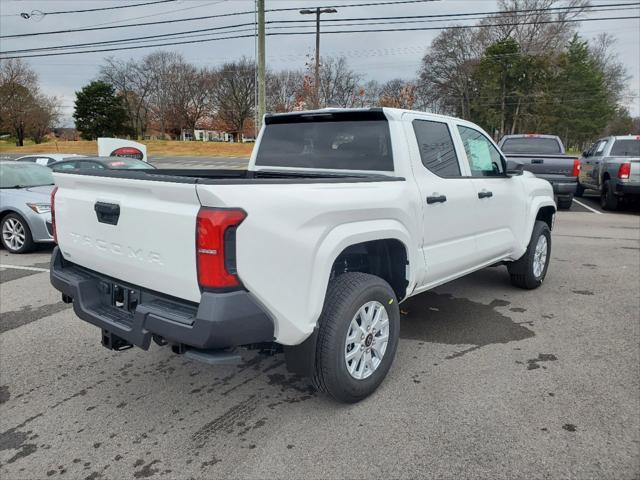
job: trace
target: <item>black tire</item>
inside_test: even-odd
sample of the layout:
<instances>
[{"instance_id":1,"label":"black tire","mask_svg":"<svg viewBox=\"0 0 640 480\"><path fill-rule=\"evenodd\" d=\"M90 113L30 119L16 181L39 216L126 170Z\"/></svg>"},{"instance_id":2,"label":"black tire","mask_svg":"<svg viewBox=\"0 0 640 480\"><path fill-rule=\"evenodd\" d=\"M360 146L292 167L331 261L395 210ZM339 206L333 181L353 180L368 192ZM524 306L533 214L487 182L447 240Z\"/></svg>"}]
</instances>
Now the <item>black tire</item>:
<instances>
[{"instance_id":1,"label":"black tire","mask_svg":"<svg viewBox=\"0 0 640 480\"><path fill-rule=\"evenodd\" d=\"M547 272L551 255L551 238L549 226L544 221L536 221L533 230L530 242L524 255L516 261L507 266L511 279L511 283L515 286L525 289L534 289L539 287L543 282ZM540 275L536 276L534 272L534 259L536 247L540 236L545 236L547 241L547 248L546 261Z\"/></svg>"},{"instance_id":2,"label":"black tire","mask_svg":"<svg viewBox=\"0 0 640 480\"><path fill-rule=\"evenodd\" d=\"M365 398L374 392L383 381L389 370L396 352L399 337L400 321L398 302L394 292L386 281L374 275L354 272L342 274L330 282L320 320L316 350L315 369L312 380L317 389L344 403L355 403ZM389 318L389 337L387 347L377 368L366 379L355 379L347 369L347 362L345 358L346 342L351 322L360 308L370 301L377 301L385 307Z\"/></svg>"},{"instance_id":3,"label":"black tire","mask_svg":"<svg viewBox=\"0 0 640 480\"><path fill-rule=\"evenodd\" d=\"M600 201L601 207L605 210L613 211L617 210L619 203L619 199L612 190L610 180L606 179L603 185Z\"/></svg>"},{"instance_id":4,"label":"black tire","mask_svg":"<svg viewBox=\"0 0 640 480\"><path fill-rule=\"evenodd\" d=\"M581 185L578 183L575 194L576 197L582 197L584 194L585 188Z\"/></svg>"},{"instance_id":5,"label":"black tire","mask_svg":"<svg viewBox=\"0 0 640 480\"><path fill-rule=\"evenodd\" d=\"M573 201L573 196L571 195L568 197L559 197L557 203L558 209L567 210L571 208Z\"/></svg>"},{"instance_id":6,"label":"black tire","mask_svg":"<svg viewBox=\"0 0 640 480\"><path fill-rule=\"evenodd\" d=\"M0 239L4 248L11 253L18 254L26 253L32 250L35 246L29 226L22 216L16 213L10 213L3 218L0 224ZM5 239L4 230L5 232L5 225L9 224L10 221L17 222L22 226L24 233L24 240L22 244L19 248L15 248L8 243Z\"/></svg>"}]
</instances>

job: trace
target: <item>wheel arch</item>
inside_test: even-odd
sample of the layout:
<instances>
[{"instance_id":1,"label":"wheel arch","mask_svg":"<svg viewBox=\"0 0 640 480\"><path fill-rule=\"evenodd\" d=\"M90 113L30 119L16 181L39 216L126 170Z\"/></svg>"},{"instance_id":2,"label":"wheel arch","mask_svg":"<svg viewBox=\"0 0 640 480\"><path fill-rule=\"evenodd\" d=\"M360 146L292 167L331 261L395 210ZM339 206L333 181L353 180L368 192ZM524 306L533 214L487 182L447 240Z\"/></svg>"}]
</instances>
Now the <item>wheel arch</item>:
<instances>
[{"instance_id":1,"label":"wheel arch","mask_svg":"<svg viewBox=\"0 0 640 480\"><path fill-rule=\"evenodd\" d=\"M535 223L538 220L543 221L549 226L550 230L553 230L557 208L555 203L552 199L542 198L534 201L531 206L526 229L520 245L520 255L524 254L531 238Z\"/></svg>"},{"instance_id":2,"label":"wheel arch","mask_svg":"<svg viewBox=\"0 0 640 480\"><path fill-rule=\"evenodd\" d=\"M312 303L310 313L315 323L320 316L329 284L336 261L352 252L362 248L371 251L379 249L391 252L391 258L404 262L404 293L400 285L399 274L399 267L395 270L390 279L396 286L395 290L399 300L406 297L412 290L415 285L417 269L419 262L418 251L407 228L399 221L391 219L384 219L349 223L338 225L329 232L322 240L316 252L313 271L316 272L312 277L310 286Z\"/></svg>"}]
</instances>

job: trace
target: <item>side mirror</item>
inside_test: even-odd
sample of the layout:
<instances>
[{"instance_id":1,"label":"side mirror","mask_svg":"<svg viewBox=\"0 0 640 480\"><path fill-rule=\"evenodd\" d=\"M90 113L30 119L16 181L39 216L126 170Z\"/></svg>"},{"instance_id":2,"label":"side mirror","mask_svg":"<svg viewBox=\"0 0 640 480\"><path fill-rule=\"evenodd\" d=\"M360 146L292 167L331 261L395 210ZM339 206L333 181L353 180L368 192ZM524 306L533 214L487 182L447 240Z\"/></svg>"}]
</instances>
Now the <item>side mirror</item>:
<instances>
[{"instance_id":1,"label":"side mirror","mask_svg":"<svg viewBox=\"0 0 640 480\"><path fill-rule=\"evenodd\" d=\"M522 175L524 170L524 166L523 163L517 161L511 160L507 160L507 175L510 176L515 176Z\"/></svg>"},{"instance_id":2,"label":"side mirror","mask_svg":"<svg viewBox=\"0 0 640 480\"><path fill-rule=\"evenodd\" d=\"M582 154L583 157L587 157L588 156L588 152L587 151L583 151Z\"/></svg>"}]
</instances>

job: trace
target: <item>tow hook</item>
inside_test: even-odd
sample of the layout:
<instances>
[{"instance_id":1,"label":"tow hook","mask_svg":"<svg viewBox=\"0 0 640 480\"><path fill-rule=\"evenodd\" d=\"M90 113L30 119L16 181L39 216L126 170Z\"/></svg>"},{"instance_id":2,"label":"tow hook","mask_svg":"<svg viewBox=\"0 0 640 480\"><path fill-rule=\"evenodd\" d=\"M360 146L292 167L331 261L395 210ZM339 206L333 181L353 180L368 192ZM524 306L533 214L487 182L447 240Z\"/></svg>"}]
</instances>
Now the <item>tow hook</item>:
<instances>
[{"instance_id":1,"label":"tow hook","mask_svg":"<svg viewBox=\"0 0 640 480\"><path fill-rule=\"evenodd\" d=\"M68 295L64 294L62 294L61 299L62 297L62 302L66 304L70 304L73 303L73 298Z\"/></svg>"}]
</instances>

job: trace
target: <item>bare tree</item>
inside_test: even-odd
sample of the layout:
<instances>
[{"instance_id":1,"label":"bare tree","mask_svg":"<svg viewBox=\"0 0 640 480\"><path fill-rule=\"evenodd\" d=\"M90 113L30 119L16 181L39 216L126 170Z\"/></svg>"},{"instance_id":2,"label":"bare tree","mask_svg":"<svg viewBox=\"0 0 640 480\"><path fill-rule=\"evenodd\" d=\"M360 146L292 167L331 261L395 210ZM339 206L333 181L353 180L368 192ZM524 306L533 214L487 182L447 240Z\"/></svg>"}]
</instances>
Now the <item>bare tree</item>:
<instances>
[{"instance_id":1,"label":"bare tree","mask_svg":"<svg viewBox=\"0 0 640 480\"><path fill-rule=\"evenodd\" d=\"M180 128L186 128L192 131L196 129L198 123L210 113L212 106L211 99L216 83L216 73L205 69L200 69L187 63L181 62L174 65L171 74L171 87L170 91L171 101L171 111L175 116Z\"/></svg>"},{"instance_id":2,"label":"bare tree","mask_svg":"<svg viewBox=\"0 0 640 480\"><path fill-rule=\"evenodd\" d=\"M346 108L356 106L358 102L361 88L360 84L362 79L361 75L350 69L344 57L336 58L324 57L321 59L320 80L320 106L325 107L333 106Z\"/></svg>"},{"instance_id":3,"label":"bare tree","mask_svg":"<svg viewBox=\"0 0 640 480\"><path fill-rule=\"evenodd\" d=\"M480 29L477 39L479 43L485 47L510 36L518 43L525 54L536 54L563 49L576 31L576 25L573 21L579 19L586 11L590 0L570 0L562 2L558 0L499 0L499 7L502 13L490 16L483 20L481 24L498 26ZM547 10L556 6L573 7L569 9L551 11Z\"/></svg>"},{"instance_id":4,"label":"bare tree","mask_svg":"<svg viewBox=\"0 0 640 480\"><path fill-rule=\"evenodd\" d=\"M267 111L272 112L287 112L295 110L301 98L304 94L303 90L304 80L304 72L297 70L285 70L276 72L268 72L266 80L266 95Z\"/></svg>"},{"instance_id":5,"label":"bare tree","mask_svg":"<svg viewBox=\"0 0 640 480\"><path fill-rule=\"evenodd\" d=\"M159 127L163 140L169 127L176 124L173 113L173 95L179 91L180 87L177 83L179 80L179 73L185 63L183 56L177 52L158 51L150 54L145 57L142 62L144 71L149 75L152 87L148 97L148 106L151 118L151 120Z\"/></svg>"},{"instance_id":6,"label":"bare tree","mask_svg":"<svg viewBox=\"0 0 640 480\"><path fill-rule=\"evenodd\" d=\"M363 85L359 88L358 95L357 106L362 107L375 107L379 106L380 93L382 88L379 83L375 80L369 80Z\"/></svg>"},{"instance_id":7,"label":"bare tree","mask_svg":"<svg viewBox=\"0 0 640 480\"><path fill-rule=\"evenodd\" d=\"M0 127L15 134L17 146L23 146L30 115L35 105L34 97L38 92L38 79L36 74L26 63L19 59L12 59L0 61Z\"/></svg>"},{"instance_id":8,"label":"bare tree","mask_svg":"<svg viewBox=\"0 0 640 480\"><path fill-rule=\"evenodd\" d=\"M454 29L443 30L433 41L429 50L422 60L417 87L421 94L423 102L432 105L434 111L456 115L469 120L471 108L470 104L473 94L473 75L483 49L478 44L475 34L469 29Z\"/></svg>"},{"instance_id":9,"label":"bare tree","mask_svg":"<svg viewBox=\"0 0 640 480\"><path fill-rule=\"evenodd\" d=\"M131 122L131 128L134 136L138 137L143 136L147 128L149 109L149 99L153 86L153 79L145 70L141 64L132 60L126 61L122 61L111 57L106 59L106 64L101 67L100 72L100 79L114 86L116 90L124 99L129 118Z\"/></svg>"},{"instance_id":10,"label":"bare tree","mask_svg":"<svg viewBox=\"0 0 640 480\"><path fill-rule=\"evenodd\" d=\"M253 62L243 56L239 61L226 63L219 68L216 75L217 82L212 91L212 100L214 111L220 122L226 126L234 136L234 140L238 140L246 125L247 120L251 119L253 115L255 102L255 67Z\"/></svg>"},{"instance_id":11,"label":"bare tree","mask_svg":"<svg viewBox=\"0 0 640 480\"><path fill-rule=\"evenodd\" d=\"M379 102L381 106L386 107L409 109L413 109L416 102L416 86L414 82L412 82L400 79L393 79L384 84L380 91L380 98Z\"/></svg>"},{"instance_id":12,"label":"bare tree","mask_svg":"<svg viewBox=\"0 0 640 480\"><path fill-rule=\"evenodd\" d=\"M60 117L60 105L59 100L55 97L49 97L39 94L33 98L34 101L29 113L29 120L26 128L26 132L33 141L37 144L44 142L46 134L50 132L58 121Z\"/></svg>"},{"instance_id":13,"label":"bare tree","mask_svg":"<svg viewBox=\"0 0 640 480\"><path fill-rule=\"evenodd\" d=\"M625 93L630 76L624 64L613 50L617 39L609 33L604 32L598 35L591 43L589 48L592 59L601 70L603 74L606 87L614 103L620 103Z\"/></svg>"}]
</instances>

